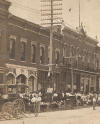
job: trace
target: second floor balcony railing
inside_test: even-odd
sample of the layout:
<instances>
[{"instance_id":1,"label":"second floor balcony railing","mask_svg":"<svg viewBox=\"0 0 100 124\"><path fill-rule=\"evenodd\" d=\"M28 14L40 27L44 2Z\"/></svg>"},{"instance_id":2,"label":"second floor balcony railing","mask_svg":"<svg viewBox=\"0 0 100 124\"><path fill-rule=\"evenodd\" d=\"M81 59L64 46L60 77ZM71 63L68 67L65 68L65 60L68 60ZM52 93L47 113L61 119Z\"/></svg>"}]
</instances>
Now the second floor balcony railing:
<instances>
[{"instance_id":1,"label":"second floor balcony railing","mask_svg":"<svg viewBox=\"0 0 100 124\"><path fill-rule=\"evenodd\" d=\"M90 63L83 61L85 62L81 61L79 61L73 60L71 63L71 59L67 58L64 58L63 61L63 65L67 67L68 68L74 67L72 68L75 69L86 71L95 72L100 72L100 69L93 64L94 63Z\"/></svg>"}]
</instances>

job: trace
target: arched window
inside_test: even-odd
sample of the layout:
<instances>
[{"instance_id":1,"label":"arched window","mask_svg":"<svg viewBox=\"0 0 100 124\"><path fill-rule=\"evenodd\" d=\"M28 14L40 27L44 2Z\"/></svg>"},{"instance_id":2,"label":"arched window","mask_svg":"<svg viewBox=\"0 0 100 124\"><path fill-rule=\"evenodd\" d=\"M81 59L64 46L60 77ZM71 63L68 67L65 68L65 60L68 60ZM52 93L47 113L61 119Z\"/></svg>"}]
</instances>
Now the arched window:
<instances>
[{"instance_id":1,"label":"arched window","mask_svg":"<svg viewBox=\"0 0 100 124\"><path fill-rule=\"evenodd\" d=\"M17 92L21 93L25 93L26 89L25 84L26 86L27 81L26 83L27 79L26 76L22 74L20 74L16 79L16 83L18 86L17 90L19 90Z\"/></svg>"},{"instance_id":2,"label":"arched window","mask_svg":"<svg viewBox=\"0 0 100 124\"><path fill-rule=\"evenodd\" d=\"M16 83L19 84L26 84L26 76L22 74L20 75L16 78Z\"/></svg>"},{"instance_id":3,"label":"arched window","mask_svg":"<svg viewBox=\"0 0 100 124\"><path fill-rule=\"evenodd\" d=\"M14 84L15 83L15 79L14 75L10 73L10 74L7 75L7 84Z\"/></svg>"},{"instance_id":4,"label":"arched window","mask_svg":"<svg viewBox=\"0 0 100 124\"><path fill-rule=\"evenodd\" d=\"M16 93L16 89L14 88L15 80L15 76L11 73L10 72L7 76L7 85L8 85L7 89L9 93Z\"/></svg>"}]
</instances>

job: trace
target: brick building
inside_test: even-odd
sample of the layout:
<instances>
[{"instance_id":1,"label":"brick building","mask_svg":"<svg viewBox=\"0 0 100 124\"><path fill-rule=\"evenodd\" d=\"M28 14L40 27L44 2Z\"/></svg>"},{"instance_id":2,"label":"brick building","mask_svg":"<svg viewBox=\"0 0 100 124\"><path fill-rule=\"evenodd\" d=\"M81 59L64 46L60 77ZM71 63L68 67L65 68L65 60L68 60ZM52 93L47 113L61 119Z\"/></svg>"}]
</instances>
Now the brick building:
<instances>
[{"instance_id":1,"label":"brick building","mask_svg":"<svg viewBox=\"0 0 100 124\"><path fill-rule=\"evenodd\" d=\"M82 27L80 28L78 32L71 29L67 27L64 31L64 59L64 63L67 67L68 72L64 72L68 75L71 73L71 68L73 68L73 88L78 90L79 92L80 90L86 92L92 91L96 91L98 86L98 90L100 87L98 84L99 82L100 70L99 72L100 66L100 56L99 52L100 48L97 46L98 42L94 39L91 39L93 38L87 36L84 31ZM71 86L70 80L71 81L71 75L69 76L66 76L67 85L68 83L70 88ZM70 78L67 78L68 77L70 77Z\"/></svg>"},{"instance_id":2,"label":"brick building","mask_svg":"<svg viewBox=\"0 0 100 124\"><path fill-rule=\"evenodd\" d=\"M53 37L53 71L52 76L48 76L49 66L49 50L50 52L49 43L50 35L49 29L46 29L36 24L32 23L20 18L13 15L9 13L8 8L9 10L10 3L5 0L0 0L0 56L0 92L2 93L13 92L24 92L28 90L31 92L34 91L45 89L45 90L50 87L54 90L60 91L69 90L73 88L73 90L88 92L92 90L100 90L99 81L100 72L99 74L100 62L100 49L97 45L97 41L85 35L84 31L82 29L78 32L73 30L68 27L64 27L62 31L62 33L59 31L54 32Z\"/></svg>"}]
</instances>

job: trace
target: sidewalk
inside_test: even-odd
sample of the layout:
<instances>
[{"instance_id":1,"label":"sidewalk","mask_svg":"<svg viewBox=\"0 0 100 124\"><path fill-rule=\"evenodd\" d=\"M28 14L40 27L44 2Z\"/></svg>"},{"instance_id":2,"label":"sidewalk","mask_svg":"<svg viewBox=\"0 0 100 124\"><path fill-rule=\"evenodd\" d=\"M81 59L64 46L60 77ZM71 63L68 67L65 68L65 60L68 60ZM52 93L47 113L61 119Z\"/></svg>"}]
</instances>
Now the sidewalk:
<instances>
[{"instance_id":1,"label":"sidewalk","mask_svg":"<svg viewBox=\"0 0 100 124\"><path fill-rule=\"evenodd\" d=\"M91 108L85 108L74 110L70 110L60 111L50 112L40 113L38 117L34 117L34 114L25 114L26 116L25 118L17 120L16 120L0 121L0 124L100 124L100 107L96 107L96 110L93 110L91 106Z\"/></svg>"}]
</instances>

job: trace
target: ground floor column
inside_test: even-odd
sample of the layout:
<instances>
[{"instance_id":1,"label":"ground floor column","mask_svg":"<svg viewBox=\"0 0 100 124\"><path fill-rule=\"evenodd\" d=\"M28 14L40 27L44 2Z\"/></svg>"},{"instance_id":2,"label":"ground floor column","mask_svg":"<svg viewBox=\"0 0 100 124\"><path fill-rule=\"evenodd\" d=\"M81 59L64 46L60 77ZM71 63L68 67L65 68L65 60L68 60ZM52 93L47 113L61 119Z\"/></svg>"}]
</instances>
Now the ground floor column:
<instances>
[{"instance_id":1,"label":"ground floor column","mask_svg":"<svg viewBox=\"0 0 100 124\"><path fill-rule=\"evenodd\" d=\"M96 93L96 76L94 76L94 90Z\"/></svg>"}]
</instances>

